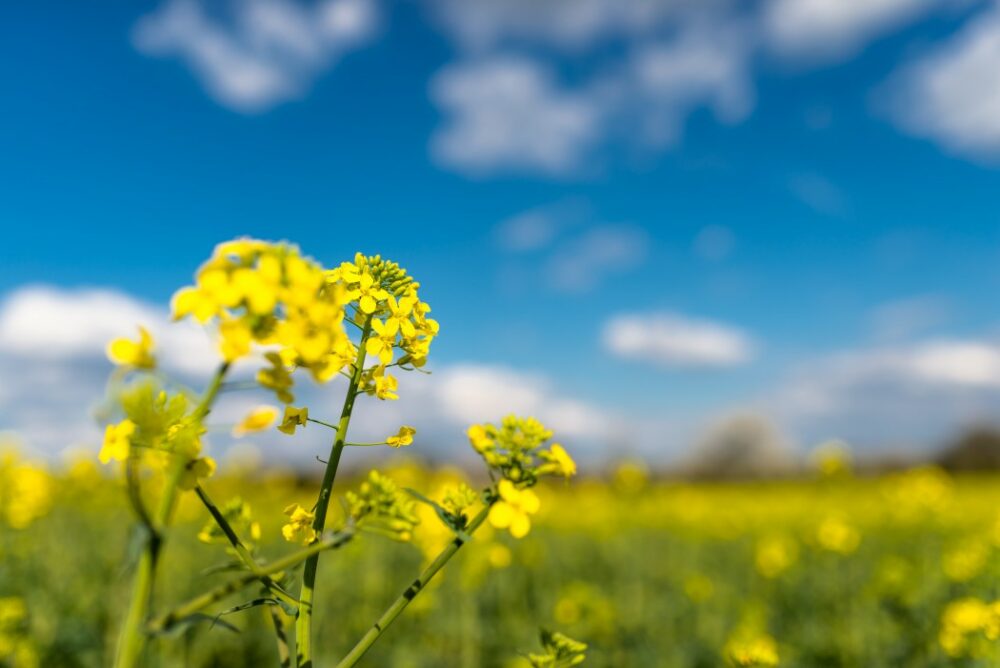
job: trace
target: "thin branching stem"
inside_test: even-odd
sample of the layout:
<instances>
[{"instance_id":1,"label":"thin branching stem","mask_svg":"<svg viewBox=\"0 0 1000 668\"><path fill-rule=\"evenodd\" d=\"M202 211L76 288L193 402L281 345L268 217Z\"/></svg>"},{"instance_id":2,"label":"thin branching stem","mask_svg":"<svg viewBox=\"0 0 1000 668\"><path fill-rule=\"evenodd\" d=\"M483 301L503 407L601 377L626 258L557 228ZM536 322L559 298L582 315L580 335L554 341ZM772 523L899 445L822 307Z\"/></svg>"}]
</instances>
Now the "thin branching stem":
<instances>
[{"instance_id":1,"label":"thin branching stem","mask_svg":"<svg viewBox=\"0 0 1000 668\"><path fill-rule=\"evenodd\" d=\"M442 569L486 519L493 503L489 503L469 523L464 536L458 534L445 548L396 599L345 657L337 664L337 668L349 668L356 664L417 595L421 592L435 575Z\"/></svg>"}]
</instances>

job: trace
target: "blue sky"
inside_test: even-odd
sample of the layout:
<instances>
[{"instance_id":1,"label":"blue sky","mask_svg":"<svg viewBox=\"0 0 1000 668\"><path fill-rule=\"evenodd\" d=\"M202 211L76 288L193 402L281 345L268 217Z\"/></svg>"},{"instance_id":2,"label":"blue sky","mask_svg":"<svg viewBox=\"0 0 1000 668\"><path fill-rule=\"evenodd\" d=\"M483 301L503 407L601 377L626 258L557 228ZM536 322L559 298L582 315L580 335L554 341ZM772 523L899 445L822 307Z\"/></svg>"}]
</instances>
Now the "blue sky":
<instances>
[{"instance_id":1,"label":"blue sky","mask_svg":"<svg viewBox=\"0 0 1000 668\"><path fill-rule=\"evenodd\" d=\"M961 427L1000 416L1000 213L1000 8L990 2L779 0L757 3L452 1L278 0L238 3L168 0L156 3L31 3L0 9L0 74L6 91L0 145L0 215L6 235L0 255L0 422L46 452L85 438L93 397L80 390L56 400L52 383L85 366L100 391L99 337L112 327L89 300L112 293L143 314L162 309L216 242L239 235L291 240L328 265L361 250L397 259L421 280L444 330L435 350L438 402L458 377L480 398L466 409L419 407L440 418L427 428L447 442L460 432L459 422L502 408L507 391L524 390L520 402L601 454L617 436L652 458L677 456L729 416L749 412L763 416L792 448L839 436L868 451L932 446ZM12 379L40 368L30 420ZM73 427L38 429L55 414ZM73 317L58 315L63 303L83 305Z\"/></svg>"}]
</instances>

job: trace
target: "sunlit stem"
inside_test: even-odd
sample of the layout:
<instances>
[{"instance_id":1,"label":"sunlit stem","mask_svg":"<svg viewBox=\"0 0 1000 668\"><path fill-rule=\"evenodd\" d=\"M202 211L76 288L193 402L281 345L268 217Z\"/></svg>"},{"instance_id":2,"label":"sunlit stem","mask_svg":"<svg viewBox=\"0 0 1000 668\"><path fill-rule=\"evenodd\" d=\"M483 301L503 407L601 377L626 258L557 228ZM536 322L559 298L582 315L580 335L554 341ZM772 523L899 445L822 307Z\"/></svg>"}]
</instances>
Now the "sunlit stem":
<instances>
[{"instance_id":1,"label":"sunlit stem","mask_svg":"<svg viewBox=\"0 0 1000 668\"><path fill-rule=\"evenodd\" d=\"M146 637L143 629L150 608L157 564L164 540L163 530L168 524L174 508L178 489L177 485L188 463L175 456L171 460L155 515L150 519L141 508L141 499L136 487L130 495L134 503L140 504L136 509L143 522L146 533L146 542L138 563L129 606L122 628L115 660L115 668L131 668L138 665L145 645ZM202 420L209 412L221 388L224 377L228 371L230 364L225 361L217 370L193 414L194 419Z\"/></svg>"},{"instance_id":2,"label":"sunlit stem","mask_svg":"<svg viewBox=\"0 0 1000 668\"><path fill-rule=\"evenodd\" d=\"M348 668L356 664L417 595L423 590L434 576L442 569L486 519L492 504L491 502L471 520L463 535L457 535L448 545L397 598L346 656L337 664L337 668Z\"/></svg>"},{"instance_id":3,"label":"sunlit stem","mask_svg":"<svg viewBox=\"0 0 1000 668\"><path fill-rule=\"evenodd\" d=\"M342 452L345 446L347 433L355 401L362 378L366 356L366 344L371 331L371 317L369 316L363 326L352 376L348 387L330 456L327 463L316 506L313 528L319 536L324 529L333 486ZM299 598L299 612L296 624L296 648L297 664L299 668L312 668L312 630L311 626L315 586L319 557L318 552L305 562L302 587Z\"/></svg>"}]
</instances>

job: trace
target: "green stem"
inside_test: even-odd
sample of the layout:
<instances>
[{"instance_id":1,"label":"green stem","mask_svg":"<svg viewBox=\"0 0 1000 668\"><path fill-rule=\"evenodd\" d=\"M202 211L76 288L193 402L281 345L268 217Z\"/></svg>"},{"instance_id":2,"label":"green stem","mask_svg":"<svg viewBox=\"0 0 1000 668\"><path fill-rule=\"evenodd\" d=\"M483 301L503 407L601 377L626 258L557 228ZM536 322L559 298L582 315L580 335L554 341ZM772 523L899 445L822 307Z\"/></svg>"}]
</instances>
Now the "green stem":
<instances>
[{"instance_id":1,"label":"green stem","mask_svg":"<svg viewBox=\"0 0 1000 668\"><path fill-rule=\"evenodd\" d=\"M422 591L434 576L438 573L466 542L466 537L457 535L448 545L397 598L346 656L338 663L336 668L348 668L355 665L416 596ZM470 537L485 520L493 503L485 507L472 519L464 534Z\"/></svg>"},{"instance_id":2,"label":"green stem","mask_svg":"<svg viewBox=\"0 0 1000 668\"><path fill-rule=\"evenodd\" d=\"M228 521L208 495L204 488L199 485L194 488L196 493L222 531L241 560L251 573L257 575L263 585L269 589L276 597L293 607L297 607L299 602L270 577L259 573L260 567L256 560L234 530Z\"/></svg>"},{"instance_id":3,"label":"green stem","mask_svg":"<svg viewBox=\"0 0 1000 668\"><path fill-rule=\"evenodd\" d=\"M338 548L347 543L355 535L352 529L346 529L324 540L313 543L304 549L286 556L268 564L261 566L258 573L245 573L231 581L192 599L172 610L151 620L146 627L148 632L155 633L165 631L178 621L197 613L229 595L242 589L263 575L269 576L293 567L323 551Z\"/></svg>"},{"instance_id":4,"label":"green stem","mask_svg":"<svg viewBox=\"0 0 1000 668\"><path fill-rule=\"evenodd\" d=\"M364 370L366 354L366 343L371 331L371 317L369 316L363 327L358 347L358 352L352 376L347 391L330 456L327 463L316 506L313 528L317 535L321 535L324 529L333 486L343 449L355 401ZM299 597L300 603L298 616L296 622L296 643L297 667L302 668L312 668L312 630L311 626L315 586L319 557L318 552L306 561L303 571L303 582Z\"/></svg>"},{"instance_id":5,"label":"green stem","mask_svg":"<svg viewBox=\"0 0 1000 668\"><path fill-rule=\"evenodd\" d=\"M143 629L150 608L157 564L164 540L163 531L168 524L174 508L178 489L177 484L185 470L185 462L173 457L154 517L151 522L143 509L139 513L147 534L146 544L139 560L128 610L122 628L115 660L115 668L132 668L138 665L144 648L146 639ZM229 368L229 362L220 365L193 414L199 421L206 416L219 392L223 379ZM132 490L130 481L130 494L134 494L134 502L142 503L137 488Z\"/></svg>"}]
</instances>

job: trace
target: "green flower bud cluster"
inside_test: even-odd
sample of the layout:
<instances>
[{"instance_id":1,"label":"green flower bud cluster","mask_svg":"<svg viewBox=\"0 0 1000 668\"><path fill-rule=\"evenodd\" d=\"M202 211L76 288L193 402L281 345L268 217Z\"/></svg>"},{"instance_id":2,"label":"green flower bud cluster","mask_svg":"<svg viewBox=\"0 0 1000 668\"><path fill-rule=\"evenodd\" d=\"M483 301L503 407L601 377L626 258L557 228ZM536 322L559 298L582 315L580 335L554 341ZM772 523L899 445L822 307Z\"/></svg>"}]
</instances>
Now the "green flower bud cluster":
<instances>
[{"instance_id":1,"label":"green flower bud cluster","mask_svg":"<svg viewBox=\"0 0 1000 668\"><path fill-rule=\"evenodd\" d=\"M412 536L412 531L419 522L414 503L401 491L393 480L373 470L359 488L357 492L346 492L345 501L348 514L358 528L381 534L398 541L409 541Z\"/></svg>"}]
</instances>

